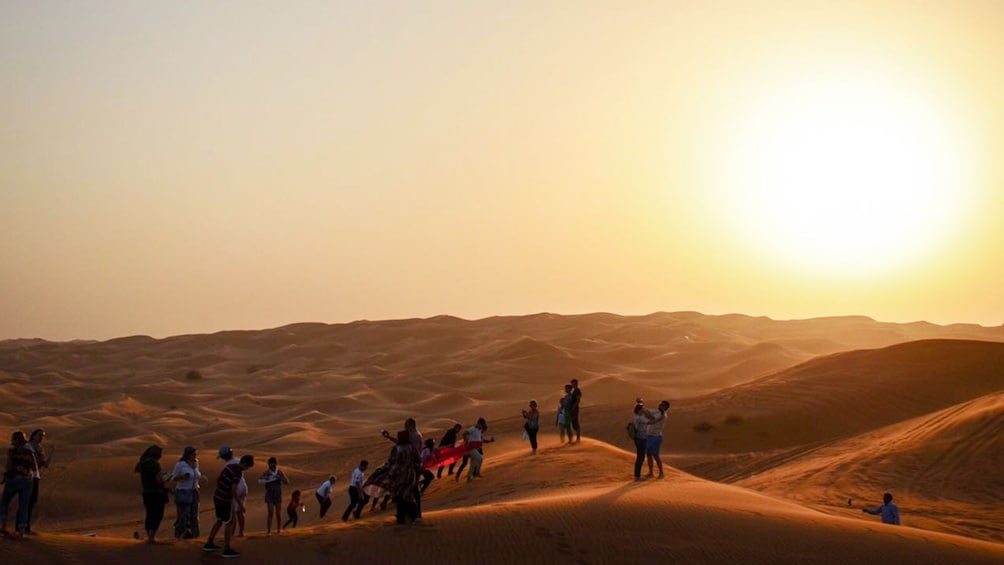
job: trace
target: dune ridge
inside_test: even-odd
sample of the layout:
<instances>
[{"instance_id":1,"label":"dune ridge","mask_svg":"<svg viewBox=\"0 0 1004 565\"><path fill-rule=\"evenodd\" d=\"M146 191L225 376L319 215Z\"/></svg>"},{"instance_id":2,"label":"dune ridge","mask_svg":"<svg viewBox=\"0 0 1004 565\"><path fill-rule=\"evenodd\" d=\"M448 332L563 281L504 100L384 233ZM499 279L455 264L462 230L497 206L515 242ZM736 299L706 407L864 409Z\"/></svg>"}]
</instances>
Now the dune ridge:
<instances>
[{"instance_id":1,"label":"dune ridge","mask_svg":"<svg viewBox=\"0 0 1004 565\"><path fill-rule=\"evenodd\" d=\"M114 561L120 555L153 561L185 559L199 548L187 542L168 547L139 547L129 538L142 520L137 478L130 469L141 451L153 441L165 446L164 467L171 467L185 444L199 447L205 472L215 479L220 463L211 459L216 447L225 444L263 459L275 454L300 489L312 489L331 472L345 480L360 458L382 461L389 446L378 431L399 428L404 418L415 417L426 437L438 438L455 420L468 424L483 415L500 441L490 447L485 479L470 484L437 480L429 494L426 525L403 531L387 524L387 514L355 524L320 522L306 514L302 531L277 539L248 538L246 560L280 562L304 547L290 563L336 558L355 560L420 541L423 562L446 558L450 546L459 552L454 561L510 562L516 560L606 563L662 551L676 562L875 562L874 555L888 552L916 562L1001 562L999 461L1004 380L1004 329L965 325L887 324L861 317L782 321L738 315L716 316L679 312L627 317L604 313L576 316L546 314L467 321L451 317L328 325L307 323L266 330L155 338L136 336L100 342L0 341L0 421L7 429L45 427L58 450L54 466L46 472L37 520L45 534L31 540L31 555L11 543L0 543L0 560ZM636 485L629 481L633 456L623 428L637 397L673 400L663 448L669 479ZM574 375L583 383L584 441L578 446L558 446L553 419L562 384ZM859 505L879 497L883 490L895 490L908 527L892 532L860 513ZM542 452L533 459L521 440L519 410L536 397L543 413ZM494 538L457 544L456 534L474 524L499 532ZM249 529L260 528L265 519L260 505L249 515ZM638 512L655 518L636 536ZM837 541L850 534L861 540L859 549Z\"/></svg>"}]
</instances>

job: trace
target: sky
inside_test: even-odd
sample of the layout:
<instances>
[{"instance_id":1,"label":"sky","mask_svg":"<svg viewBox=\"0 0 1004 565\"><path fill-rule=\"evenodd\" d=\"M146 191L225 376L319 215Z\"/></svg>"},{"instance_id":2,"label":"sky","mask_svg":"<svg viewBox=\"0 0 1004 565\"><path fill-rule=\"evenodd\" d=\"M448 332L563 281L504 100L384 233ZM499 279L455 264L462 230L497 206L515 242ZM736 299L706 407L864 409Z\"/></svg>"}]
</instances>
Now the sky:
<instances>
[{"instance_id":1,"label":"sky","mask_svg":"<svg viewBox=\"0 0 1004 565\"><path fill-rule=\"evenodd\" d=\"M1004 2L990 1L512 1L57 2L0 0L0 338L100 339L139 334L158 337L289 324L454 315L470 319L541 312L638 314L680 310L769 316L778 319L860 314L891 322L1004 324L1004 164Z\"/></svg>"}]
</instances>

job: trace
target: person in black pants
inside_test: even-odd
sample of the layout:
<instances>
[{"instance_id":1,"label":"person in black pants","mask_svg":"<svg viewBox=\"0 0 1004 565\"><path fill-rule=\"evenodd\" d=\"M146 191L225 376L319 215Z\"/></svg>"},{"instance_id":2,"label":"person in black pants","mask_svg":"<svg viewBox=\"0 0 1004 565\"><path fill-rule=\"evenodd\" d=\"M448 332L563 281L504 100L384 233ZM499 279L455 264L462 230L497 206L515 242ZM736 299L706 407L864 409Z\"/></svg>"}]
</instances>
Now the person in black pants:
<instances>
[{"instance_id":1,"label":"person in black pants","mask_svg":"<svg viewBox=\"0 0 1004 565\"><path fill-rule=\"evenodd\" d=\"M133 470L140 474L142 489L142 496L146 514L144 525L147 543L155 543L155 536L163 519L164 511L168 498L167 490L165 486L164 479L159 461L162 455L162 447L155 445L151 445L144 452Z\"/></svg>"}]
</instances>

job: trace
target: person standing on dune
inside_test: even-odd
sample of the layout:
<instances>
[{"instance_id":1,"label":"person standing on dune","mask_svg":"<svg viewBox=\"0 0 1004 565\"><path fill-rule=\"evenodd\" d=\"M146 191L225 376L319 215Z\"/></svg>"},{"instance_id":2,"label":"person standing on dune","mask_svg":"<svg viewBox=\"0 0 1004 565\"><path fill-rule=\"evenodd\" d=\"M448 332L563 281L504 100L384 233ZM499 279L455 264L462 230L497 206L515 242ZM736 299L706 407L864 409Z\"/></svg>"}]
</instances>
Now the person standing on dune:
<instances>
[{"instance_id":1,"label":"person standing on dune","mask_svg":"<svg viewBox=\"0 0 1004 565\"><path fill-rule=\"evenodd\" d=\"M23 431L15 431L11 437L11 447L8 451L3 477L4 488L0 502L0 533L8 535L7 527L8 511L12 499L17 495L18 501L15 539L23 540L27 529L28 511L33 486L32 477L32 470L35 466L34 454L27 446L27 439Z\"/></svg>"},{"instance_id":2,"label":"person standing on dune","mask_svg":"<svg viewBox=\"0 0 1004 565\"><path fill-rule=\"evenodd\" d=\"M572 400L572 384L564 384L564 395L559 402L559 411L557 421L560 432L560 442L564 445L566 434L568 439L568 443L572 444L572 433L570 407Z\"/></svg>"},{"instance_id":3,"label":"person standing on dune","mask_svg":"<svg viewBox=\"0 0 1004 565\"><path fill-rule=\"evenodd\" d=\"M660 454L661 446L663 435L663 430L670 405L669 401L664 400L659 404L657 412L651 412L643 409L644 415L650 419L646 429L646 452L648 468L647 478L653 478L653 461L657 464L659 472L658 479L664 479L664 469Z\"/></svg>"},{"instance_id":4,"label":"person standing on dune","mask_svg":"<svg viewBox=\"0 0 1004 565\"><path fill-rule=\"evenodd\" d=\"M40 428L32 431L28 441L27 447L33 451L36 460L36 464L32 472L33 482L33 487L28 512L28 518L26 534L34 534L31 525L31 517L39 498L40 480L41 476L40 472L41 468L49 468L55 447L50 445L48 453L44 452L41 445L46 435L45 431Z\"/></svg>"},{"instance_id":5,"label":"person standing on dune","mask_svg":"<svg viewBox=\"0 0 1004 565\"><path fill-rule=\"evenodd\" d=\"M271 527L274 515L275 525L275 531L278 535L281 529L282 484L290 484L284 472L277 467L277 458L273 456L268 459L267 464L268 467L257 481L265 486L265 501L267 508L267 516L266 537L271 535Z\"/></svg>"},{"instance_id":6,"label":"person standing on dune","mask_svg":"<svg viewBox=\"0 0 1004 565\"><path fill-rule=\"evenodd\" d=\"M176 463L169 480L174 481L175 485L176 520L174 526L174 534L176 539L188 539L200 537L199 520L199 483L204 478L200 471L197 455L197 449L193 446L186 446L178 462Z\"/></svg>"},{"instance_id":7,"label":"person standing on dune","mask_svg":"<svg viewBox=\"0 0 1004 565\"><path fill-rule=\"evenodd\" d=\"M886 492L883 496L883 504L877 508L873 509L863 508L862 512L873 515L880 515L882 523L894 525L900 525L900 514L897 506L892 502L893 498L891 493Z\"/></svg>"},{"instance_id":8,"label":"person standing on dune","mask_svg":"<svg viewBox=\"0 0 1004 565\"><path fill-rule=\"evenodd\" d=\"M239 460L226 463L218 477L216 489L214 493L214 502L216 521L211 529L206 543L202 549L207 552L222 551L222 556L226 558L235 558L241 555L231 547L231 540L234 534L235 520L234 503L237 498L237 491L238 485L246 470L254 466L253 455L244 455ZM222 526L224 530L224 545L222 548L214 544L215 537ZM232 452L229 448L224 446L219 449L219 458L228 460Z\"/></svg>"},{"instance_id":9,"label":"person standing on dune","mask_svg":"<svg viewBox=\"0 0 1004 565\"><path fill-rule=\"evenodd\" d=\"M536 400L531 399L529 403L529 410L521 410L522 417L526 420L524 424L524 429L531 445L532 450L531 454L536 455L538 446L537 437L539 426L540 413L539 413Z\"/></svg>"},{"instance_id":10,"label":"person standing on dune","mask_svg":"<svg viewBox=\"0 0 1004 565\"><path fill-rule=\"evenodd\" d=\"M579 413L582 394L579 385L579 381L576 379L571 379L572 393L569 413L571 418L570 425L575 432L576 436L575 443L579 443L581 439L581 432L579 420ZM571 437L569 434L569 439L571 443Z\"/></svg>"},{"instance_id":11,"label":"person standing on dune","mask_svg":"<svg viewBox=\"0 0 1004 565\"><path fill-rule=\"evenodd\" d=\"M159 461L162 455L162 447L153 445L146 449L135 466L134 471L140 474L142 489L142 498L146 513L144 525L147 543L155 543L155 536L163 519L164 509L168 501L168 491L165 485L165 477L162 473Z\"/></svg>"},{"instance_id":12,"label":"person standing on dune","mask_svg":"<svg viewBox=\"0 0 1004 565\"><path fill-rule=\"evenodd\" d=\"M634 481L641 481L646 480L641 475L641 470L645 461L647 446L647 434L646 432L650 418L645 415L644 405L637 401L634 408L634 415L632 420L634 433L633 438L636 449L636 458L634 468Z\"/></svg>"}]
</instances>

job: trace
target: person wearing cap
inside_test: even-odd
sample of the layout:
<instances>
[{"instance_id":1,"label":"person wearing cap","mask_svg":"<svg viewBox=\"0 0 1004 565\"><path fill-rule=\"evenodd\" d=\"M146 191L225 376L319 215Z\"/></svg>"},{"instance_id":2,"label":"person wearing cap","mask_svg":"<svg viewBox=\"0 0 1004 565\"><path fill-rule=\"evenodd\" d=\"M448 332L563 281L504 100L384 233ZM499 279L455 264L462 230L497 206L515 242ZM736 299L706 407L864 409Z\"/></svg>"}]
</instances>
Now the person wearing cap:
<instances>
[{"instance_id":1,"label":"person wearing cap","mask_svg":"<svg viewBox=\"0 0 1004 565\"><path fill-rule=\"evenodd\" d=\"M31 517L39 496L40 482L41 475L39 469L49 467L55 447L50 444L48 453L44 452L41 445L46 435L45 431L40 428L32 431L26 447L34 453L36 464L32 471L33 487L28 508L26 534L35 534L31 527Z\"/></svg>"},{"instance_id":2,"label":"person wearing cap","mask_svg":"<svg viewBox=\"0 0 1004 565\"><path fill-rule=\"evenodd\" d=\"M218 458L226 460L231 458L224 466L217 481L217 486L213 496L216 519L203 550L209 552L222 551L222 556L226 558L239 557L240 553L236 552L231 546L235 523L234 503L237 498L238 485L246 470L254 466L254 457L246 454L236 461L232 460L233 452L229 447L224 446L219 449ZM214 543L215 537L222 526L224 530L224 544L222 548Z\"/></svg>"},{"instance_id":3,"label":"person wearing cap","mask_svg":"<svg viewBox=\"0 0 1004 565\"><path fill-rule=\"evenodd\" d=\"M192 446L186 446L178 462L176 463L169 480L174 481L176 486L174 491L177 515L174 527L174 534L176 539L188 539L200 537L199 516L200 499L199 494L200 482L207 479L200 472L196 448Z\"/></svg>"}]
</instances>

